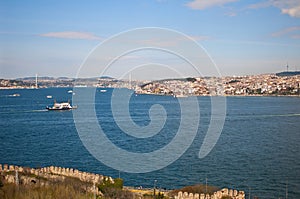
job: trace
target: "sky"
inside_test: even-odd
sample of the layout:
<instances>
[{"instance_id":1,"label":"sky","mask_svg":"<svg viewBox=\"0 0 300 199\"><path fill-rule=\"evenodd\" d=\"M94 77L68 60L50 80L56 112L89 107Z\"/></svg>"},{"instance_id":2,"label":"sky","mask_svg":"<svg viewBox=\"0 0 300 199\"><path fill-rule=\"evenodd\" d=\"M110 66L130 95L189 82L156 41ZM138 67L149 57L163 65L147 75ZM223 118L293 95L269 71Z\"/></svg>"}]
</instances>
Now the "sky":
<instances>
[{"instance_id":1,"label":"sky","mask_svg":"<svg viewBox=\"0 0 300 199\"><path fill-rule=\"evenodd\" d=\"M58 77L62 76L77 77L87 61L97 57L91 61L96 67L89 68L84 75L93 77L103 75L122 77L132 70L140 71L134 76L147 79L169 77L176 73L182 75L198 76L183 60L180 56L155 49L135 51L129 53L121 57L104 72L104 65L110 62L99 61L100 58L107 60L115 58L110 56L119 49L130 47L129 40L120 40L118 44L114 43L114 48L110 48L116 36L120 36L129 31L151 27L156 27L161 30L162 37L150 39L143 43L137 40L142 37L138 31L134 33L134 42L140 42L141 47L154 47L164 49L175 45L179 48L185 45L178 40L184 34L203 48L199 50L200 58L205 52L213 64L208 64L204 61L196 64L204 65L199 73L209 75L204 68L214 65L221 76L234 75L248 75L280 72L285 71L288 63L290 71L300 70L300 0L187 0L183 1L165 0L100 1L92 0L87 1L29 0L19 1L13 0L9 1L1 0L0 5L0 78L15 78L39 75ZM179 33L179 38L165 37L166 31ZM182 47L189 53L194 53L190 48ZM97 53L92 56L96 48L101 48ZM151 35L148 30L147 38ZM153 33L153 35L160 35L160 33ZM102 48L107 44L106 50Z\"/></svg>"}]
</instances>

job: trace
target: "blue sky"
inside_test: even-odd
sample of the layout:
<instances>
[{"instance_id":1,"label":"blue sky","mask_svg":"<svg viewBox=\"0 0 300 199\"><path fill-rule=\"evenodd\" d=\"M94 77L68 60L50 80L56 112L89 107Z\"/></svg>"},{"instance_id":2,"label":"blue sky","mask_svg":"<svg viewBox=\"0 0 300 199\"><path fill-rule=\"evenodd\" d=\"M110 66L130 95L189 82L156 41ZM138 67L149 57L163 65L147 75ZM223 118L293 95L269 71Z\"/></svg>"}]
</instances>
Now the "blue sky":
<instances>
[{"instance_id":1,"label":"blue sky","mask_svg":"<svg viewBox=\"0 0 300 199\"><path fill-rule=\"evenodd\" d=\"M266 73L273 73L286 70L287 61L291 70L300 70L300 0L294 0L194 0L181 1L159 0L111 1L17 1L0 1L0 78L13 78L29 76L33 76L37 73L41 76L64 76L75 77L79 67L95 46L114 35L134 28L151 27L167 28L181 32L191 37L204 47L218 67L222 75L246 75ZM91 76L97 76L100 71L91 71ZM135 63L125 61L123 65ZM155 73L146 72L155 77ZM118 71L120 65L113 70ZM110 75L115 76L112 69Z\"/></svg>"}]
</instances>

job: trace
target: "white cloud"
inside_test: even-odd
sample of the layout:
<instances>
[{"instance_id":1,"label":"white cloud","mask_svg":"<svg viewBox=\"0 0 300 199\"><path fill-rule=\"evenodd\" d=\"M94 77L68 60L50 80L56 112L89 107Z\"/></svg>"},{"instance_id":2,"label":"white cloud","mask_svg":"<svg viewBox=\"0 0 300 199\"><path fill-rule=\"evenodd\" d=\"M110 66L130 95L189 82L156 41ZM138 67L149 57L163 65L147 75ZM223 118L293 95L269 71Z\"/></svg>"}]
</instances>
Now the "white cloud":
<instances>
[{"instance_id":1,"label":"white cloud","mask_svg":"<svg viewBox=\"0 0 300 199\"><path fill-rule=\"evenodd\" d=\"M287 14L291 16L292 17L300 17L300 1L298 0L271 0L269 1L273 4L272 5L279 8L283 14Z\"/></svg>"},{"instance_id":2,"label":"white cloud","mask_svg":"<svg viewBox=\"0 0 300 199\"><path fill-rule=\"evenodd\" d=\"M279 31L272 34L273 37L279 37L283 36L288 35L292 38L295 39L299 39L299 33L297 32L300 32L300 26L292 26L294 27L289 27Z\"/></svg>"},{"instance_id":3,"label":"white cloud","mask_svg":"<svg viewBox=\"0 0 300 199\"><path fill-rule=\"evenodd\" d=\"M300 1L298 0L269 0L267 1L262 2L255 4L249 5L248 8L256 9L268 7L273 6L279 8L283 14L287 14L292 17L300 17Z\"/></svg>"},{"instance_id":4,"label":"white cloud","mask_svg":"<svg viewBox=\"0 0 300 199\"><path fill-rule=\"evenodd\" d=\"M202 10L210 7L217 6L221 6L228 3L237 1L239 0L195 0L193 1L186 4L186 5L191 8L197 10Z\"/></svg>"},{"instance_id":5,"label":"white cloud","mask_svg":"<svg viewBox=\"0 0 300 199\"><path fill-rule=\"evenodd\" d=\"M282 13L285 14L287 14L293 17L300 17L300 6L296 6L298 7L295 7L287 9L282 9Z\"/></svg>"},{"instance_id":6,"label":"white cloud","mask_svg":"<svg viewBox=\"0 0 300 199\"><path fill-rule=\"evenodd\" d=\"M38 36L47 37L59 38L70 39L78 39L95 40L100 40L101 38L91 33L83 32L77 32L68 31L64 32L52 32L41 34Z\"/></svg>"},{"instance_id":7,"label":"white cloud","mask_svg":"<svg viewBox=\"0 0 300 199\"><path fill-rule=\"evenodd\" d=\"M254 9L266 8L267 7L272 6L272 5L271 1L262 1L264 2L254 3L256 4L251 4L248 6L247 7L247 8Z\"/></svg>"}]
</instances>

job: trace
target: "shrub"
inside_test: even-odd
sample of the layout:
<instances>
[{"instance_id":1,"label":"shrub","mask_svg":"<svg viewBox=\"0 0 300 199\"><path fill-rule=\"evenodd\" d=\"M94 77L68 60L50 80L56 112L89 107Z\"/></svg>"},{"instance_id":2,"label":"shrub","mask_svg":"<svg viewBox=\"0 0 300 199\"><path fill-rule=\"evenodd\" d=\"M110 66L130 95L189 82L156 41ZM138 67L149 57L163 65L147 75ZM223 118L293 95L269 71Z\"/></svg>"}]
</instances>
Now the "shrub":
<instances>
[{"instance_id":1,"label":"shrub","mask_svg":"<svg viewBox=\"0 0 300 199\"><path fill-rule=\"evenodd\" d=\"M123 187L123 180L121 178L117 178L113 181L115 182L113 183L108 179L104 179L102 183L98 185L99 190L103 193L106 193L104 192L108 189L114 188L115 189L122 189Z\"/></svg>"}]
</instances>

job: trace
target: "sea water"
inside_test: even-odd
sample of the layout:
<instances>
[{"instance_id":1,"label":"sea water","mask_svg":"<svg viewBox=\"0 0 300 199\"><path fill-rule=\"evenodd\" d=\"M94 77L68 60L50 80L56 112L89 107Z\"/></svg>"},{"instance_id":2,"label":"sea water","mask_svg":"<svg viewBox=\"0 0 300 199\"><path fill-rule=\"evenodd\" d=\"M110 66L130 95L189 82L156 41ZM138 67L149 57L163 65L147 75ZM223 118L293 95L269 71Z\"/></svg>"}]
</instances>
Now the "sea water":
<instances>
[{"instance_id":1,"label":"sea water","mask_svg":"<svg viewBox=\"0 0 300 199\"><path fill-rule=\"evenodd\" d=\"M174 162L165 168L147 173L132 174L116 170L107 166L92 156L84 146L75 127L72 111L48 111L44 108L53 104L54 98L57 102L71 100L74 94L67 91L72 88L47 88L43 89L16 89L0 90L0 164L11 164L32 167L56 166L74 168L84 171L123 178L126 186L153 187L156 180L156 187L171 189L200 183L230 188L245 191L247 195L251 192L251 197L256 196L260 198L284 198L287 191L289 198L300 198L300 97L226 97L226 104L227 109L225 123L220 138L211 152L205 157L201 159L198 158L199 151L210 122L211 114L211 97L198 97L200 114L200 120L198 132L193 142L186 152ZM157 150L169 143L176 134L180 124L181 110L177 99L171 96L143 95L133 95L130 100L129 107L131 119L138 125L145 126L150 125L149 109L157 103L164 107L167 114L167 119L163 129L156 135L148 138L136 139L121 131L114 119L111 107L111 101L113 89L107 89L107 92L101 92L98 88L95 93L95 109L98 121L108 138L116 145L125 150L140 153L145 153ZM52 96L52 99L47 98L48 94Z\"/></svg>"}]
</instances>

